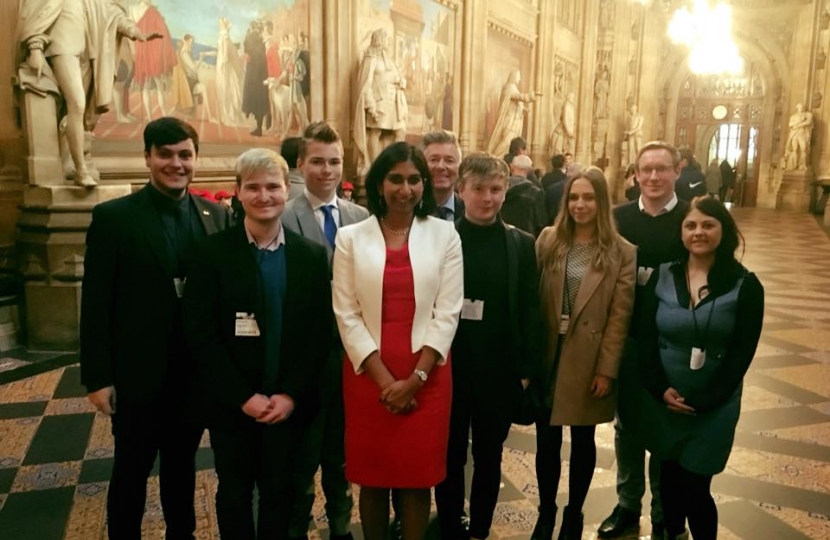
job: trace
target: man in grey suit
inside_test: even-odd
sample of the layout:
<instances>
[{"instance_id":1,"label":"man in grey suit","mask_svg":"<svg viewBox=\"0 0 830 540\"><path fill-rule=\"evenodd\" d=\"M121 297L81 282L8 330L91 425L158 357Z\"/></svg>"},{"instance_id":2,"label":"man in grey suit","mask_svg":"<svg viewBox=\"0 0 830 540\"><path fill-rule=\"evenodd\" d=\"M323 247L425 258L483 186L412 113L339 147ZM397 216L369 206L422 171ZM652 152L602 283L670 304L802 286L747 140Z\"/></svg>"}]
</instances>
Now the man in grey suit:
<instances>
[{"instance_id":1,"label":"man in grey suit","mask_svg":"<svg viewBox=\"0 0 830 540\"><path fill-rule=\"evenodd\" d=\"M345 540L353 538L349 531L352 507L351 488L345 477L344 422L342 387L342 349L338 338L321 377L321 411L303 436L296 466L295 477L297 481L289 534L291 539L306 538L311 509L314 501L313 479L318 467L322 467L322 486L326 499L326 513L333 540ZM314 122L306 128L299 150L298 167L305 179L305 192L288 202L282 220L285 227L323 245L326 249L331 263L334 247L334 238L339 227L359 222L369 217L368 210L336 196L336 190L341 180L343 168L343 146L337 131L325 122Z\"/></svg>"},{"instance_id":2,"label":"man in grey suit","mask_svg":"<svg viewBox=\"0 0 830 540\"><path fill-rule=\"evenodd\" d=\"M305 181L303 176L297 167L298 155L300 147L303 143L303 137L292 137L282 140L280 147L280 154L286 161L289 167L288 182L289 190L287 200L289 201L303 194L305 187Z\"/></svg>"}]
</instances>

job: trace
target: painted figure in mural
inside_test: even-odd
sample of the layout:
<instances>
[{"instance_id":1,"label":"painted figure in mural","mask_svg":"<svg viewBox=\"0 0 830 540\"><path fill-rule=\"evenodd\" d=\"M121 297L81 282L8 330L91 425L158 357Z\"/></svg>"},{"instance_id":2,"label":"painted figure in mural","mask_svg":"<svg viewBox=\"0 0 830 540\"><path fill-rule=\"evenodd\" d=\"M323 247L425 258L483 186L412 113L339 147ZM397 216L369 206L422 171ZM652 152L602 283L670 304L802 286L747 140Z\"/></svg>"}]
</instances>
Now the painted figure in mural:
<instances>
[{"instance_id":1,"label":"painted figure in mural","mask_svg":"<svg viewBox=\"0 0 830 540\"><path fill-rule=\"evenodd\" d=\"M813 117L812 113L803 111L803 105L800 103L796 105L796 112L791 115L789 122L789 133L785 149L785 168L789 170L802 169L806 169L809 163L809 159L811 140L811 136L813 125Z\"/></svg>"},{"instance_id":2,"label":"painted figure in mural","mask_svg":"<svg viewBox=\"0 0 830 540\"><path fill-rule=\"evenodd\" d=\"M145 42L138 42L135 46L135 69L134 80L141 89L142 102L147 121L159 117L168 115L169 111L165 108L164 97L165 88L163 78L172 74L173 68L176 64L176 52L165 20L157 8L153 5L151 0L141 0L130 8L130 13L139 30L146 34L158 34L162 37L157 40ZM151 106L150 89L155 88L158 105L157 114L153 114L154 110Z\"/></svg>"},{"instance_id":3,"label":"painted figure in mural","mask_svg":"<svg viewBox=\"0 0 830 540\"><path fill-rule=\"evenodd\" d=\"M636 163L638 153L643 141L642 129L643 125L643 116L639 113L637 105L632 105L629 112L626 129L623 134L622 165L625 166L629 164Z\"/></svg>"},{"instance_id":4,"label":"painted figure in mural","mask_svg":"<svg viewBox=\"0 0 830 540\"><path fill-rule=\"evenodd\" d=\"M551 134L551 154L560 154L573 153L575 149L575 134L576 114L574 102L574 94L569 91L561 109L559 122Z\"/></svg>"},{"instance_id":5,"label":"painted figure in mural","mask_svg":"<svg viewBox=\"0 0 830 540\"><path fill-rule=\"evenodd\" d=\"M307 80L308 74L307 64L302 58L302 49L297 49L286 67L284 75L289 89L289 111L288 120L283 127L283 137L290 126L293 119L296 120L297 128L301 134L309 124L307 104L303 90L303 84Z\"/></svg>"},{"instance_id":6,"label":"painted figure in mural","mask_svg":"<svg viewBox=\"0 0 830 540\"><path fill-rule=\"evenodd\" d=\"M242 85L244 69L244 63L237 47L233 42L230 36L231 23L226 17L222 17L219 22L219 35L216 52L207 54L216 54L216 75L215 79L216 85L218 116L221 123L230 126L239 125L242 121L241 111L242 97Z\"/></svg>"},{"instance_id":7,"label":"painted figure in mural","mask_svg":"<svg viewBox=\"0 0 830 540\"><path fill-rule=\"evenodd\" d=\"M358 151L358 171L363 176L382 149L381 136L386 132L393 132L396 143L405 140L408 105L404 91L406 82L387 47L388 36L384 29L372 31L370 44L367 48L361 61L358 77L358 96L354 124L355 145Z\"/></svg>"},{"instance_id":8,"label":"painted figure in mural","mask_svg":"<svg viewBox=\"0 0 830 540\"><path fill-rule=\"evenodd\" d=\"M195 115L197 107L201 106L201 119L215 122L210 106L208 94L204 84L199 80L198 68L205 54L200 53L199 62L193 59L193 49L194 37L187 33L179 43L177 54L178 63L173 69L172 92L175 99L177 109L191 115Z\"/></svg>"},{"instance_id":9,"label":"painted figure in mural","mask_svg":"<svg viewBox=\"0 0 830 540\"><path fill-rule=\"evenodd\" d=\"M265 45L268 75L268 77L276 78L280 77L282 70L282 64L279 49L279 44L275 35L273 22L269 21L264 23L263 32L263 40Z\"/></svg>"},{"instance_id":10,"label":"painted figure in mural","mask_svg":"<svg viewBox=\"0 0 830 540\"><path fill-rule=\"evenodd\" d=\"M535 99L533 95L521 93L518 86L521 81L521 74L519 70L514 70L509 74L501 91L499 109L495 125L491 134L487 150L491 155L502 156L508 152L510 141L517 137L522 137L524 118L529 106Z\"/></svg>"},{"instance_id":11,"label":"painted figure in mural","mask_svg":"<svg viewBox=\"0 0 830 540\"><path fill-rule=\"evenodd\" d=\"M251 135L262 136L262 129L263 119L269 115L269 105L268 90L262 83L268 78L268 74L265 43L262 38L262 22L253 19L244 40L244 51L247 58L247 64L245 72L242 100L242 112L246 117L250 115L254 116L256 123L255 129L251 131Z\"/></svg>"},{"instance_id":12,"label":"painted figure in mural","mask_svg":"<svg viewBox=\"0 0 830 540\"><path fill-rule=\"evenodd\" d=\"M118 49L122 35L140 42L160 39L161 34L144 34L130 18L124 8L114 0L29 0L21 3L16 52L20 69L18 75L21 89L42 95L59 94L64 102L65 115L61 120L69 164L65 163L67 176L74 177L75 183L82 186L96 185L94 167L85 157L85 139L89 138L99 115L107 111L113 100L113 83L118 62Z\"/></svg>"}]
</instances>

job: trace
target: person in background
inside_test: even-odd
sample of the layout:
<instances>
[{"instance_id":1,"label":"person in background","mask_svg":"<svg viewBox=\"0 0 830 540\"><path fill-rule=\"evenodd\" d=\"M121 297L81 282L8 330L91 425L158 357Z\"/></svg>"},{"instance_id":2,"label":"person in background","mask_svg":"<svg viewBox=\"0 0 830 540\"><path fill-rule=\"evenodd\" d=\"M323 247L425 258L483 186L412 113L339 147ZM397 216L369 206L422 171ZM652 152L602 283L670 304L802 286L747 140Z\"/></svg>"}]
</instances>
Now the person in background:
<instances>
[{"instance_id":1,"label":"person in background","mask_svg":"<svg viewBox=\"0 0 830 540\"><path fill-rule=\"evenodd\" d=\"M681 260L662 264L653 274L646 288L640 331L640 358L646 387L654 399L647 403L651 437L647 443L653 454L661 459L661 493L667 539L684 539L686 519L694 540L713 540L717 537L718 523L717 508L711 494L711 478L724 470L730 454L740 413L743 378L755 354L763 323L764 290L757 277L746 269L735 256L743 239L731 215L722 203L709 196L693 200L683 219L681 233L686 252Z\"/></svg>"},{"instance_id":2,"label":"person in background","mask_svg":"<svg viewBox=\"0 0 830 540\"><path fill-rule=\"evenodd\" d=\"M503 444L523 397L523 393L537 367L541 349L538 286L533 237L503 222L498 215L506 194L508 169L503 160L485 153L467 156L461 163L459 193L465 203L465 215L456 222L462 245L464 264L464 305L452 349L453 392L446 480L436 487L435 496L442 538L463 539L483 539L488 537L500 487ZM462 524L465 495L465 468L471 428L474 469L470 493L469 532L465 531Z\"/></svg>"},{"instance_id":3,"label":"person in background","mask_svg":"<svg viewBox=\"0 0 830 540\"><path fill-rule=\"evenodd\" d=\"M352 183L347 181L341 183L340 189L341 193L341 197L347 201L353 202L353 195L354 187Z\"/></svg>"},{"instance_id":4,"label":"person in background","mask_svg":"<svg viewBox=\"0 0 830 540\"><path fill-rule=\"evenodd\" d=\"M720 190L722 182L722 176L719 164L718 163L717 158L713 158L707 168L705 176L706 180L706 185L708 193L711 197L719 199Z\"/></svg>"},{"instance_id":5,"label":"person in background","mask_svg":"<svg viewBox=\"0 0 830 540\"><path fill-rule=\"evenodd\" d=\"M425 155L432 179L434 195L437 205L433 216L442 219L453 222L464 215L464 203L456 192L461 154L455 134L450 131L440 130L427 133L422 137L421 149Z\"/></svg>"},{"instance_id":6,"label":"person in background","mask_svg":"<svg viewBox=\"0 0 830 540\"><path fill-rule=\"evenodd\" d=\"M627 201L631 201L638 200L641 194L640 187L636 175L636 164L630 164L627 168L624 174L624 182L625 194Z\"/></svg>"},{"instance_id":7,"label":"person in background","mask_svg":"<svg viewBox=\"0 0 830 540\"><path fill-rule=\"evenodd\" d=\"M730 165L729 160L725 159L720 163L721 175L721 179L720 200L725 202L731 199L732 192L734 187L737 175L735 169Z\"/></svg>"},{"instance_id":8,"label":"person in background","mask_svg":"<svg viewBox=\"0 0 830 540\"><path fill-rule=\"evenodd\" d=\"M233 195L227 191L223 190L218 190L214 195L214 197L218 203L224 205L230 209L232 204Z\"/></svg>"},{"instance_id":9,"label":"person in background","mask_svg":"<svg viewBox=\"0 0 830 540\"><path fill-rule=\"evenodd\" d=\"M280 153L288 165L289 169L288 182L289 186L288 199L289 201L303 194L305 187L305 179L302 173L298 170L297 165L301 146L303 142L303 137L290 137L283 140L280 147Z\"/></svg>"},{"instance_id":10,"label":"person in background","mask_svg":"<svg viewBox=\"0 0 830 540\"><path fill-rule=\"evenodd\" d=\"M342 365L346 424L346 477L361 486L359 505L364 537L368 540L386 540L388 532L390 488L399 489L399 511L403 540L423 540L428 522L431 499L430 488L445 479L452 387L449 355L463 301L463 267L461 241L452 223L429 216L435 209L430 173L422 151L402 141L384 149L369 169L366 179L367 204L373 217L357 224L341 228L336 238L333 286L334 310L347 358Z\"/></svg>"},{"instance_id":11,"label":"person in background","mask_svg":"<svg viewBox=\"0 0 830 540\"><path fill-rule=\"evenodd\" d=\"M557 154L551 158L552 171L543 177L542 182L545 192L545 205L548 217L549 223L553 222L557 216L559 211L564 187L567 180L567 176L564 171L565 156L562 154Z\"/></svg>"},{"instance_id":12,"label":"person in background","mask_svg":"<svg viewBox=\"0 0 830 540\"><path fill-rule=\"evenodd\" d=\"M536 466L540 497L539 516L531 540L551 540L557 513L556 498L561 472L561 449L564 425L570 426L571 441L568 506L564 509L559 540L580 540L583 532L583 508L596 464L595 426L614 419L617 392L615 386L633 307L636 249L619 235L612 219L611 202L606 179L599 168L590 167L569 180L565 188L565 206L553 226L545 229L536 242L537 261L541 272L540 289L548 337L548 348L537 379L538 401L542 405L536 426L537 438Z\"/></svg>"},{"instance_id":13,"label":"person in background","mask_svg":"<svg viewBox=\"0 0 830 540\"><path fill-rule=\"evenodd\" d=\"M332 333L329 272L326 249L282 227L281 218L286 201L288 166L280 155L271 149L253 148L238 156L235 169L240 202L245 209L245 219L235 227L208 238L197 247L193 266L184 303L185 328L191 353L198 370L203 409L207 418L217 477L216 509L220 536L236 540L287 539L291 504L291 483L299 438L316 414L319 403L319 373L330 348ZM257 524L254 523L253 498L255 485L258 493Z\"/></svg>"},{"instance_id":14,"label":"person in background","mask_svg":"<svg viewBox=\"0 0 830 540\"><path fill-rule=\"evenodd\" d=\"M699 164L689 149L683 149L679 151L680 153L680 175L676 182L675 191L679 199L688 202L698 196L707 195L706 178Z\"/></svg>"},{"instance_id":15,"label":"person in background","mask_svg":"<svg viewBox=\"0 0 830 540\"><path fill-rule=\"evenodd\" d=\"M528 179L528 175L532 169L532 160L526 155L517 155L509 164L511 175L508 181L508 189L504 204L501 211L501 216L504 221L536 237L549 222L545 205L545 196L541 189Z\"/></svg>"}]
</instances>

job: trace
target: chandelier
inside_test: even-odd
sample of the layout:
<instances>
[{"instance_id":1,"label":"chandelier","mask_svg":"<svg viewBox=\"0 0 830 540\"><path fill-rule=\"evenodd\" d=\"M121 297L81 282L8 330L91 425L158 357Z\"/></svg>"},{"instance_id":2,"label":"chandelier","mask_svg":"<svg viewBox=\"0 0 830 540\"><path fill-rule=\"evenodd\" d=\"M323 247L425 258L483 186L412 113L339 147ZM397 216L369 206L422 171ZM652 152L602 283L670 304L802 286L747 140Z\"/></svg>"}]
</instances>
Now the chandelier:
<instances>
[{"instance_id":1,"label":"chandelier","mask_svg":"<svg viewBox=\"0 0 830 540\"><path fill-rule=\"evenodd\" d=\"M743 73L744 63L733 40L731 31L732 15L731 7L723 3L717 4L713 9L707 0L694 0L693 10L684 7L677 10L669 24L668 33L673 42L687 46L690 50L689 65L692 72L697 74Z\"/></svg>"}]
</instances>

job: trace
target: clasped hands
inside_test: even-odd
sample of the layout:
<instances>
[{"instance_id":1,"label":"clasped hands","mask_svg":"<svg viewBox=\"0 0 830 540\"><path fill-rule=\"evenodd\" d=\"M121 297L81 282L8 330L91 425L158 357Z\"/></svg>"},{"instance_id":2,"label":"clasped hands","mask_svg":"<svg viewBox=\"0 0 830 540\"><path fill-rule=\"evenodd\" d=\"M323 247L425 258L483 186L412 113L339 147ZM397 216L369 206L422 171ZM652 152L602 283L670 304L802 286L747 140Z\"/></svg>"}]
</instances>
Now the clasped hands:
<instances>
[{"instance_id":1,"label":"clasped hands","mask_svg":"<svg viewBox=\"0 0 830 540\"><path fill-rule=\"evenodd\" d=\"M685 398L681 396L677 390L671 387L663 393L663 399L670 411L681 414L691 415L695 415L696 413L695 409L685 403Z\"/></svg>"},{"instance_id":2,"label":"clasped hands","mask_svg":"<svg viewBox=\"0 0 830 540\"><path fill-rule=\"evenodd\" d=\"M382 387L379 400L386 408L390 413L404 415L410 413L417 407L417 402L415 395L420 388L422 383L413 381L414 377L410 377L409 379L397 380Z\"/></svg>"},{"instance_id":3,"label":"clasped hands","mask_svg":"<svg viewBox=\"0 0 830 540\"><path fill-rule=\"evenodd\" d=\"M272 424L283 422L290 417L295 407L294 400L286 394L275 394L269 397L257 393L249 398L242 407L243 412L254 419L259 423Z\"/></svg>"}]
</instances>

